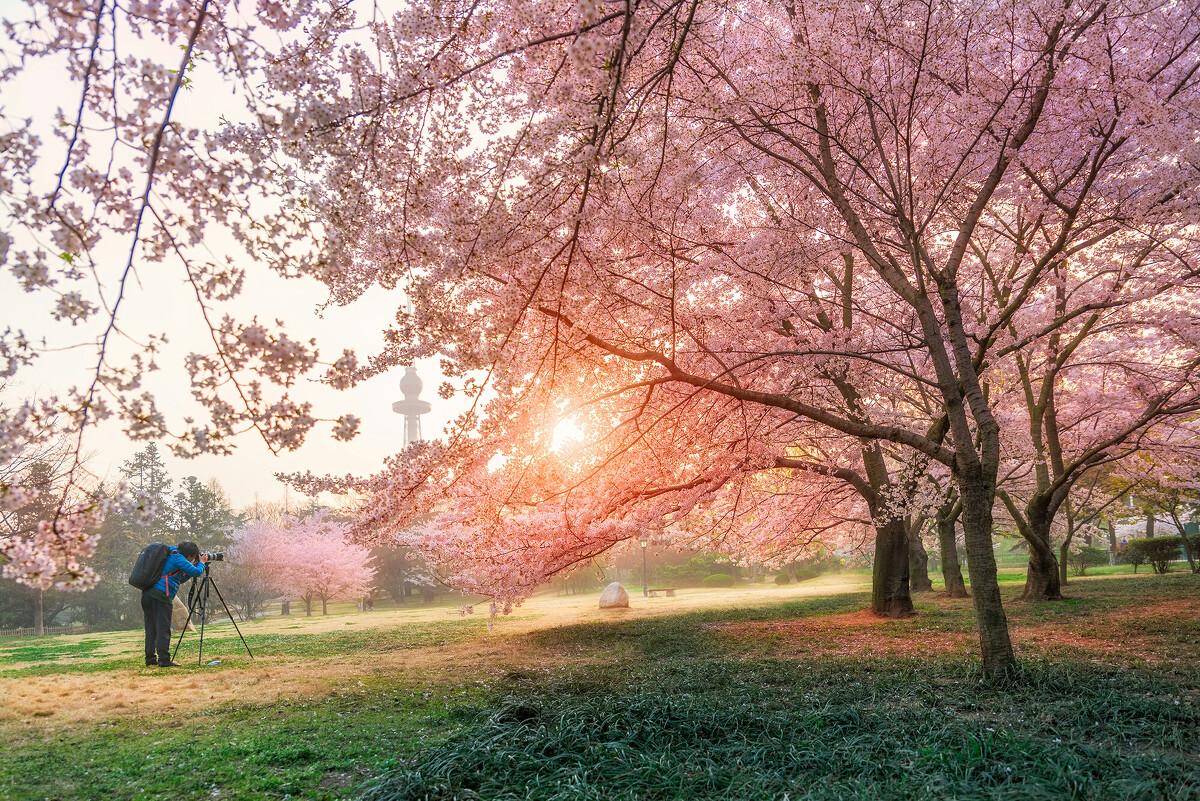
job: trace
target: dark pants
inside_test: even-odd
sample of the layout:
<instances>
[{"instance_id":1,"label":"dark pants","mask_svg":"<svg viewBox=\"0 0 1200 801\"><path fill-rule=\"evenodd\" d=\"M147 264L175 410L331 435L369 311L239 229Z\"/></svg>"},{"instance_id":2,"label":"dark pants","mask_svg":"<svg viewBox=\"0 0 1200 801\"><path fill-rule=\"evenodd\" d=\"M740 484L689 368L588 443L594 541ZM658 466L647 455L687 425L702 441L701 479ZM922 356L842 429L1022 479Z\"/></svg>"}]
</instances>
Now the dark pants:
<instances>
[{"instance_id":1,"label":"dark pants","mask_svg":"<svg viewBox=\"0 0 1200 801\"><path fill-rule=\"evenodd\" d=\"M145 659L148 666L156 663L160 665L169 665L171 661L170 655L171 621L172 605L142 592L141 603L144 617L145 637Z\"/></svg>"}]
</instances>

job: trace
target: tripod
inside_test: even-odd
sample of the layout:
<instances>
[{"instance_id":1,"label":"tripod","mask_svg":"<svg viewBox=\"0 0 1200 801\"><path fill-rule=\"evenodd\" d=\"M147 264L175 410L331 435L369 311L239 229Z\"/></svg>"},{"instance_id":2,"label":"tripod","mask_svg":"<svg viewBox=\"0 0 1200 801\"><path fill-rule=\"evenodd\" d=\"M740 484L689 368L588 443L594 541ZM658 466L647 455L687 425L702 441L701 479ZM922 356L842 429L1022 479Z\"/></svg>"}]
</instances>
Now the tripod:
<instances>
[{"instance_id":1,"label":"tripod","mask_svg":"<svg viewBox=\"0 0 1200 801\"><path fill-rule=\"evenodd\" d=\"M206 561L203 576L198 584L194 584L189 593L189 615L182 628L172 656L172 662L177 654L188 625L194 614L198 613L200 622L200 637L198 661L198 665L202 665L205 625L207 618L210 589L215 592L250 657L254 658L247 644L213 578L210 573L210 565Z\"/></svg>"}]
</instances>

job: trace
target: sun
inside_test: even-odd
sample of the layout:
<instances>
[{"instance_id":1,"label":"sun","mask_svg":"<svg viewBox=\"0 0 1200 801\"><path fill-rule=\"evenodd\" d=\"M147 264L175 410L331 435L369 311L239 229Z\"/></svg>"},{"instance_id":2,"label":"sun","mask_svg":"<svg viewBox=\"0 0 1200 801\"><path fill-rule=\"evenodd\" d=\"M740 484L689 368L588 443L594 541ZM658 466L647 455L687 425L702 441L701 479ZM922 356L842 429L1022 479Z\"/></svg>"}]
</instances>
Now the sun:
<instances>
[{"instance_id":1,"label":"sun","mask_svg":"<svg viewBox=\"0 0 1200 801\"><path fill-rule=\"evenodd\" d=\"M556 452L572 444L582 441L583 437L583 431L569 418L565 418L558 423L555 427L552 436L551 449Z\"/></svg>"}]
</instances>

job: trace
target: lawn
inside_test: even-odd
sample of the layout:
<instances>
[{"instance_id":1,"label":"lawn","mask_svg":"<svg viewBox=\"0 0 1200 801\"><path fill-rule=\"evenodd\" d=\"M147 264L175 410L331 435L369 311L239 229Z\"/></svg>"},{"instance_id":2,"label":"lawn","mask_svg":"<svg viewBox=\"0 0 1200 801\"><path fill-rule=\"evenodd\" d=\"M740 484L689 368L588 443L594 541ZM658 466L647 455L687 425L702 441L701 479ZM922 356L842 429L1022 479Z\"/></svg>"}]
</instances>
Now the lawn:
<instances>
[{"instance_id":1,"label":"lawn","mask_svg":"<svg viewBox=\"0 0 1200 801\"><path fill-rule=\"evenodd\" d=\"M627 612L602 613L591 596L538 597L489 629L481 615L459 616L444 608L264 620L245 628L256 659L248 659L233 631L213 626L204 653L221 664L168 671L140 668L138 633L0 640L0 799L300 798L427 799L552 799L1061 798L1200 799L1200 576L1175 574L1073 578L1064 603L1034 604L1016 600L1019 583L1003 585L1021 669L1003 681L982 681L977 669L971 602L921 594L916 619L884 622L862 612L867 598L859 576L828 577L796 585L685 592L676 598L641 599Z\"/></svg>"}]
</instances>

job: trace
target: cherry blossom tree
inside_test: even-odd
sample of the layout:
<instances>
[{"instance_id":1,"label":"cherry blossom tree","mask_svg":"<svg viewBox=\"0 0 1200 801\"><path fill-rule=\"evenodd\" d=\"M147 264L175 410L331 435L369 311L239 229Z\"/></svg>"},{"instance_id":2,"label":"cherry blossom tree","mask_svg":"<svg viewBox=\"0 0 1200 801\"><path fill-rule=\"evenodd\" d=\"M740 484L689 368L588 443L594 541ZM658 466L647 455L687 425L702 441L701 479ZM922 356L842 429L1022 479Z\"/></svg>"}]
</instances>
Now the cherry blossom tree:
<instances>
[{"instance_id":1,"label":"cherry blossom tree","mask_svg":"<svg viewBox=\"0 0 1200 801\"><path fill-rule=\"evenodd\" d=\"M238 610L243 619L251 619L261 612L272 599L288 594L292 589L286 579L289 561L287 554L295 546L285 528L263 521L255 521L232 532L227 554L228 569L223 571L222 584L225 593Z\"/></svg>"},{"instance_id":2,"label":"cherry blossom tree","mask_svg":"<svg viewBox=\"0 0 1200 801\"><path fill-rule=\"evenodd\" d=\"M1050 538L1055 518L1078 482L1103 467L1150 446L1165 432L1175 431L1176 440L1190 440L1177 427L1200 408L1199 353L1193 325L1178 326L1177 310L1188 305L1192 292L1180 288L1193 266L1176 262L1146 263L1155 246L1138 235L1134 241L1078 250L1070 261L1049 270L1046 289L1008 322L1013 340L1028 343L996 370L993 383L1002 411L1027 430L1023 435L1014 425L1005 441L1006 471L1029 479L1008 481L998 494L1029 545L1031 557L1024 595L1040 599L1060 599L1061 569ZM1006 399L1017 403L1019 409L1004 409ZM990 266L990 257L980 249L980 260ZM1036 337L1036 331L1050 329L1050 336ZM998 287L1002 279L994 274L992 287Z\"/></svg>"},{"instance_id":3,"label":"cherry blossom tree","mask_svg":"<svg viewBox=\"0 0 1200 801\"><path fill-rule=\"evenodd\" d=\"M349 351L323 362L314 344L290 337L281 325L223 315L219 307L240 293L249 263L294 276L339 271L347 256L317 220L318 192L243 152L238 137L218 114L238 115L236 107L212 113L208 128L181 122L184 90L200 85L200 76L241 87L245 118L265 121L273 101L256 93L251 75L297 69L308 53L302 35L288 35L307 19L317 40L347 29L353 17L338 3L263 4L245 10L236 2L173 0L124 6L108 0L54 0L6 10L0 76L0 204L6 221L0 231L0 263L29 303L46 307L47 330L31 332L6 327L0 334L0 379L13 384L48 351L89 349L93 367L82 383L61 393L5 402L0 415L0 476L26 443L70 436L76 454L54 515L34 535L0 537L0 558L6 575L33 586L84 590L96 580L82 562L94 549L94 530L108 510L132 506L125 494L81 504L70 499L95 482L80 457L85 433L103 419L118 419L132 439L166 438L177 456L231 452L237 434L253 430L275 452L297 448L320 421L309 403L289 395L295 380L319 370L321 380L339 388L350 384L357 360ZM212 352L189 354L185 366L207 421L196 422L187 411L170 417L142 382L156 367L167 335L127 327L124 303L139 266L166 264L191 288L210 333ZM29 498L26 489L0 477L0 508L16 509ZM42 87L49 84L78 91L48 116ZM225 253L205 239L210 226L222 226L237 249ZM332 420L334 437L352 439L359 419L345 414Z\"/></svg>"},{"instance_id":4,"label":"cherry blossom tree","mask_svg":"<svg viewBox=\"0 0 1200 801\"><path fill-rule=\"evenodd\" d=\"M274 447L292 447L316 426L316 415L286 392L291 381L321 365L315 348L260 322L217 317L216 305L239 290L244 261L210 257L198 245L208 224L225 226L252 261L327 283L334 303L351 303L371 286L401 287L412 302L388 328L386 349L363 362L350 352L323 366L323 380L340 387L398 364L441 354L448 380L441 394L474 397L474 405L439 441L415 445L367 481L297 478L311 488L354 488L372 497L359 537L417 546L453 581L514 601L542 579L648 531L769 542L825 531L848 537L855 514L820 503L826 481L793 493L778 488L861 465L876 500L848 491L845 504L864 504L886 553L907 557L907 532L888 521L916 519L940 500L927 477L945 474L956 486L985 672L1008 671L1014 659L997 583L990 535L1004 440L1034 429L997 413L992 383L1012 374L1007 358L1044 343L1077 319L1044 311L1045 289L1071 264L1144 251L1157 288L1194 310L1199 19L1188 4L982 0L958 4L664 0L646 3L419 0L359 28L348 7L267 3L240 14L220 2L159 4L117 21L83 1L35 6L34 19L11 29L25 59L64 53L83 91L79 114L64 113L65 163L57 187L30 189L39 144L30 126L11 125L4 169L19 231L54 248L14 240L8 260L33 292L56 293L56 313L67 323L106 316L93 382L66 400L77 430L110 410L138 437L175 430L137 384L137 358L115 365L107 350L119 303L84 298L96 241L120 231L131 244L121 281L139 258L177 263L209 317L214 350L188 360L197 395L212 419L175 431L178 452L227 451L239 430L254 430ZM248 85L248 113L211 132L171 122L173 104L203 54L203 66ZM109 41L127 34L184 46L173 73L149 57L118 61ZM1197 340L1195 324L1177 314L1172 332L1183 355ZM554 449L554 431L567 419L585 433L574 447ZM1028 221L1041 239L996 239L995 230ZM4 351L19 362L34 352L11 334ZM111 163L96 131L122 144ZM351 436L357 421L342 416L334 436ZM410 527L416 514L440 512L431 526ZM257 28L282 31L269 50ZM151 360L155 342L133 356Z\"/></svg>"},{"instance_id":5,"label":"cherry blossom tree","mask_svg":"<svg viewBox=\"0 0 1200 801\"><path fill-rule=\"evenodd\" d=\"M259 524L270 531L269 538L281 578L288 593L300 596L305 604L306 615L311 616L313 601L320 600L323 614L327 614L328 601L335 599L361 596L371 588L375 573L368 548L347 541L348 525L329 520L324 514L318 514L302 520L294 520L285 529L276 529L268 524Z\"/></svg>"},{"instance_id":6,"label":"cherry blossom tree","mask_svg":"<svg viewBox=\"0 0 1200 801\"><path fill-rule=\"evenodd\" d=\"M1196 553L1196 536L1185 534L1186 524L1200 519L1200 446L1195 431L1184 428L1172 432L1175 436L1162 438L1133 458L1122 463L1107 482L1109 490L1122 500L1129 499L1130 507L1138 510L1148 518L1166 519L1181 536L1182 551L1193 573L1200 572L1200 554Z\"/></svg>"},{"instance_id":7,"label":"cherry blossom tree","mask_svg":"<svg viewBox=\"0 0 1200 801\"><path fill-rule=\"evenodd\" d=\"M950 470L957 485L985 670L1007 670L1013 656L995 576L990 534L1003 431L989 400L988 371L1014 342L1009 323L1056 274L1056 265L1116 240L1174 269L1169 286L1183 286L1193 275L1195 205L1189 164L1195 162L1195 12L1180 6L1090 3L1032 8L1005 2L936 7L900 2L885 4L656 4L619 8L593 4L533 9L522 3L414 6L378 36L391 61L385 71L361 64L360 109L320 130L343 144L324 167L348 196L375 191L340 228L363 258L334 290L347 299L372 282L402 281L419 304L401 321L398 359L445 352L461 389L473 391L478 369L497 392L442 443L408 453L371 483L376 508L363 527L398 533L413 512L441 503L453 510L420 540L448 563L476 562L483 586L518 588L647 528L669 527L682 516L733 506L815 429L898 444ZM1015 258L999 305L978 290L988 273L971 246L992 227L1032 206L1045 241ZM851 294L877 324L835 335L815 322L811 294L832 296L846 257L861 263ZM596 460L568 469L541 457L556 422L569 410L595 430ZM828 377L834 368L852 374L871 406L870 418L848 412ZM920 390L935 397L940 418L915 422L910 402ZM366 169L352 146L368 139L388 143ZM768 498L759 526L786 518L784 501ZM1062 321L1030 334L1042 342ZM494 533L476 540L465 532L481 526Z\"/></svg>"}]
</instances>

